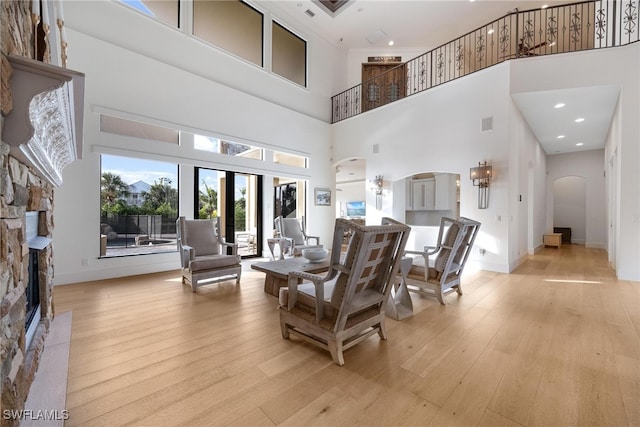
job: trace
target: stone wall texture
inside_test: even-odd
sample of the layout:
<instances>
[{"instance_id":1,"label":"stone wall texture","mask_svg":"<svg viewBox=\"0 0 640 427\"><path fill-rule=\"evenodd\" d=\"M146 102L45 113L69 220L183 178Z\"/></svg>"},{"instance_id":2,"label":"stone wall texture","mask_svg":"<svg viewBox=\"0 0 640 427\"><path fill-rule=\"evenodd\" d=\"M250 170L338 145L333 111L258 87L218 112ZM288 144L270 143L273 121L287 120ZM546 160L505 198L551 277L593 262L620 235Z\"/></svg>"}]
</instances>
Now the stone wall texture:
<instances>
[{"instance_id":1,"label":"stone wall texture","mask_svg":"<svg viewBox=\"0 0 640 427\"><path fill-rule=\"evenodd\" d=\"M41 315L34 338L28 348L26 342L25 319L26 298L25 290L28 280L28 266L29 248L26 240L25 211L38 211L38 235L51 238L53 231L53 187L43 180L31 169L11 156L9 146L0 140L0 362L1 404L2 410L19 410L23 408L44 347L44 340L49 330L50 322L53 318L53 249L51 244L38 254ZM33 32L30 1L2 0L0 14L1 65L0 110L3 117L12 111L12 99L10 89L11 67L6 58L8 54L33 57ZM0 412L0 426L19 426L20 420L4 416ZM5 123L1 119L0 127Z\"/></svg>"}]
</instances>

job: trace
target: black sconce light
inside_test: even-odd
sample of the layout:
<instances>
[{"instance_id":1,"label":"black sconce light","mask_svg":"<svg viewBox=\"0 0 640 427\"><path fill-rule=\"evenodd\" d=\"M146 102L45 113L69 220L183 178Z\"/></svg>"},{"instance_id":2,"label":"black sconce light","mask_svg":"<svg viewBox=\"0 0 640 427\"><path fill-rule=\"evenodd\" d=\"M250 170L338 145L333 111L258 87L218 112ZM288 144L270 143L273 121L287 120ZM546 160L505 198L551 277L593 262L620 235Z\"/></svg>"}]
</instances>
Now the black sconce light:
<instances>
[{"instance_id":1,"label":"black sconce light","mask_svg":"<svg viewBox=\"0 0 640 427\"><path fill-rule=\"evenodd\" d=\"M484 209L488 208L489 192L489 185L492 174L492 167L487 165L486 160L483 164L479 162L478 167L470 168L470 178L473 182L473 186L478 186L478 209Z\"/></svg>"}]
</instances>

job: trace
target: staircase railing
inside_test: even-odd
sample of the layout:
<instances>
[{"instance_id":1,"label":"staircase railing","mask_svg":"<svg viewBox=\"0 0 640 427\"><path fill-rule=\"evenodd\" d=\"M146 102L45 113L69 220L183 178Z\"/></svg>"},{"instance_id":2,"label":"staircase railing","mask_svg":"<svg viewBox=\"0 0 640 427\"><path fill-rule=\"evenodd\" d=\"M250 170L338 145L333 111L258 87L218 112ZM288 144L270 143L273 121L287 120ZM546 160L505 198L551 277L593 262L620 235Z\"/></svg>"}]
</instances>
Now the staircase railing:
<instances>
[{"instance_id":1,"label":"staircase railing","mask_svg":"<svg viewBox=\"0 0 640 427\"><path fill-rule=\"evenodd\" d=\"M489 67L511 59L571 52L625 45L640 41L640 31L638 23L638 12L640 8L640 0L598 0L525 11L515 11L372 78L332 97L332 124L340 121Z\"/></svg>"}]
</instances>

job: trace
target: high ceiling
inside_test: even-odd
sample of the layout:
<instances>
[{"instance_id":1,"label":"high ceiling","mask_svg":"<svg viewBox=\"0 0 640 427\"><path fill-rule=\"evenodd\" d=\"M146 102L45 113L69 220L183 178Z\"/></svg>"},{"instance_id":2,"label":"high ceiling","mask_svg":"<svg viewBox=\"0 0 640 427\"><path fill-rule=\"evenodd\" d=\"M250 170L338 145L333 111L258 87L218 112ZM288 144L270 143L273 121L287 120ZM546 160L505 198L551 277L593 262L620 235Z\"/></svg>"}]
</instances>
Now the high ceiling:
<instances>
[{"instance_id":1,"label":"high ceiling","mask_svg":"<svg viewBox=\"0 0 640 427\"><path fill-rule=\"evenodd\" d=\"M374 51L387 55L409 48L422 48L426 51L441 44L448 42L517 9L521 11L539 8L545 5L554 6L577 2L569 0L565 1L447 0L350 0L333 12L316 0L271 0L258 2L282 19L308 29L333 44L347 51L359 50ZM536 92L513 95L514 100L548 155L601 148L604 144L618 96L618 89L614 87L586 87L555 91ZM351 181L357 176L364 177L357 169L365 165L363 161L342 163L337 182ZM559 102L566 104L563 109L552 108ZM575 123L575 118L585 118L584 122ZM388 45L389 41L394 41L393 47ZM339 3L337 0L324 3ZM558 140L558 135L566 135Z\"/></svg>"},{"instance_id":2,"label":"high ceiling","mask_svg":"<svg viewBox=\"0 0 640 427\"><path fill-rule=\"evenodd\" d=\"M375 46L380 47L388 47L388 41L393 40L395 48L424 48L428 50L440 44L448 42L494 20L503 16L517 8L522 11L539 8L545 4L550 6L571 3L576 1L541 0L531 1L486 0L350 0L335 12L331 12L316 0L262 0L257 3L285 18L287 22L294 22L313 31L329 42L347 49L370 49ZM376 37L382 31L384 37ZM371 43L368 38L376 41Z\"/></svg>"}]
</instances>

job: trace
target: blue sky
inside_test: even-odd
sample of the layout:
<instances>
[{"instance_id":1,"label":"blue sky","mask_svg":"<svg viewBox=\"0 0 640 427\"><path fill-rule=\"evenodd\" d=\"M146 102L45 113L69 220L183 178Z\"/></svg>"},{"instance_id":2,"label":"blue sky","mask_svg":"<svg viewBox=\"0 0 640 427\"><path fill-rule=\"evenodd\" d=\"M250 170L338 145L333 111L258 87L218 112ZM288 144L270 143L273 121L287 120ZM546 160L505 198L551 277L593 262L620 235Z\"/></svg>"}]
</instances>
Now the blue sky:
<instances>
[{"instance_id":1,"label":"blue sky","mask_svg":"<svg viewBox=\"0 0 640 427\"><path fill-rule=\"evenodd\" d=\"M140 180L152 185L161 178L169 178L172 182L171 187L177 188L177 166L174 164L162 162L132 158L109 155L102 155L102 172L110 172L119 175L125 183L132 184Z\"/></svg>"},{"instance_id":2,"label":"blue sky","mask_svg":"<svg viewBox=\"0 0 640 427\"><path fill-rule=\"evenodd\" d=\"M154 14L144 5L143 1L139 0L120 0L124 3L136 9L137 9L150 16L154 16Z\"/></svg>"},{"instance_id":3,"label":"blue sky","mask_svg":"<svg viewBox=\"0 0 640 427\"><path fill-rule=\"evenodd\" d=\"M200 169L200 178L199 187L200 191L205 191L205 187L202 181L206 182L207 186L214 189L218 192L218 174L222 174L224 177L224 172L215 171L215 170ZM236 198L241 198L240 188L247 188L247 180L245 176L236 173Z\"/></svg>"},{"instance_id":4,"label":"blue sky","mask_svg":"<svg viewBox=\"0 0 640 427\"><path fill-rule=\"evenodd\" d=\"M118 156L108 155L102 155L102 172L110 172L119 175L126 184L132 184L138 181L143 181L152 185L161 178L170 178L172 188L177 188L177 165L170 163ZM223 174L225 173L212 170L201 169L200 174L201 179L199 185L200 190L204 191L203 179L211 189L211 187L218 191L218 181L217 177L219 173ZM236 196L238 199L241 195L239 189L247 187L246 177L238 174L236 177Z\"/></svg>"}]
</instances>

